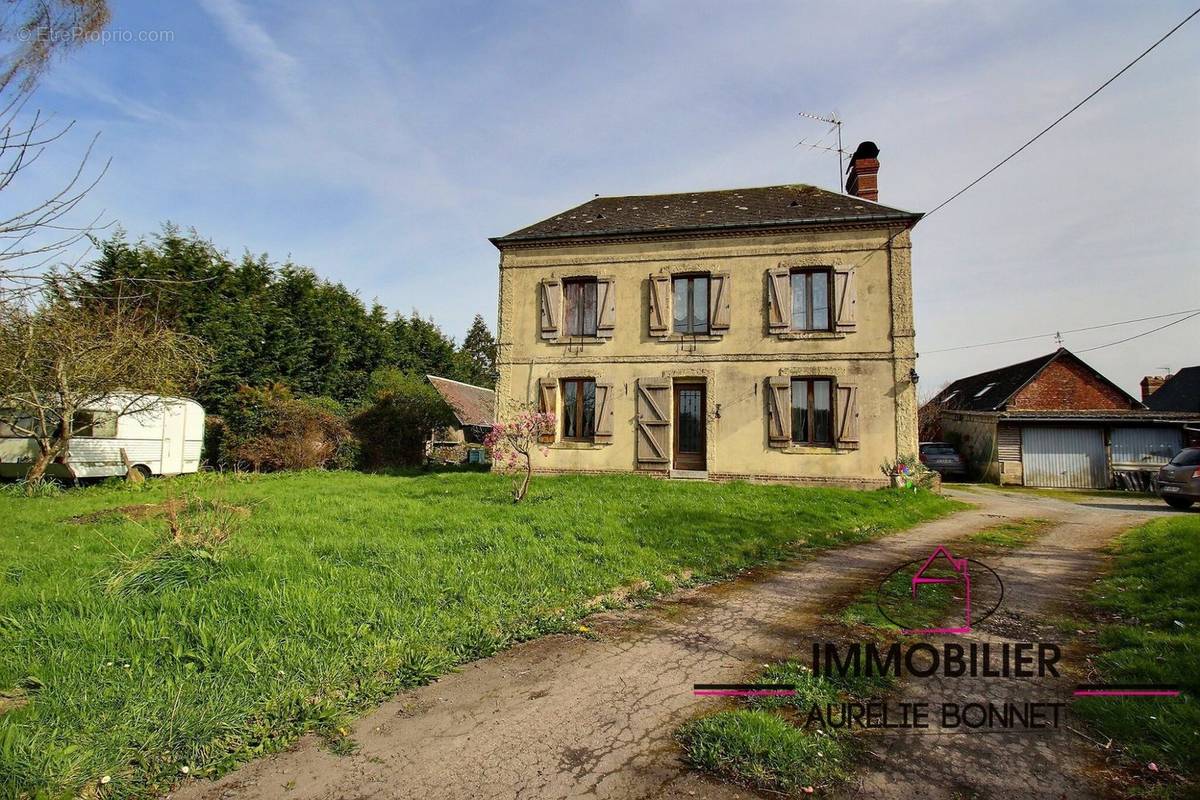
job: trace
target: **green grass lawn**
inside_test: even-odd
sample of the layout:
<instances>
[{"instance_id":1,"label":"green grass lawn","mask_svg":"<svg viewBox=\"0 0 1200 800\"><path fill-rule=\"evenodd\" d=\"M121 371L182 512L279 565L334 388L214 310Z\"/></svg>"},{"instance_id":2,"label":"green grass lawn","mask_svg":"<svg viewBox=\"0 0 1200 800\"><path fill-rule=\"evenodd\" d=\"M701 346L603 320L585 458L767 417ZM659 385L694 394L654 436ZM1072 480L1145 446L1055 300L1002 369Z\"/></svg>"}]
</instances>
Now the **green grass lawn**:
<instances>
[{"instance_id":1,"label":"green grass lawn","mask_svg":"<svg viewBox=\"0 0 1200 800\"><path fill-rule=\"evenodd\" d=\"M1164 796L1191 796L1200 781L1200 515L1192 513L1154 520L1123 535L1115 547L1115 570L1095 587L1091 599L1094 605L1115 617L1100 629L1100 653L1092 660L1100 675L1092 682L1177 684L1184 690L1181 699L1084 699L1072 708L1121 745L1142 773L1149 761L1180 774L1191 784L1182 788L1167 781L1154 788Z\"/></svg>"},{"instance_id":2,"label":"green grass lawn","mask_svg":"<svg viewBox=\"0 0 1200 800\"><path fill-rule=\"evenodd\" d=\"M0 497L5 534L0 541L0 797L143 797L166 789L184 774L212 775L289 743L307 730L335 734L351 714L468 661L547 632L574 630L599 595L633 585L647 595L668 589L683 576L708 581L749 566L877 536L962 507L932 494L661 481L632 476L540 478L523 504L512 505L508 478L478 473L436 473L396 476L312 472L236 478L207 475L147 483L144 488L99 486L48 498ZM212 552L184 547L164 550L162 509L137 509L191 492L210 501L188 524L211 524L221 508L236 506L229 542Z\"/></svg>"}]
</instances>

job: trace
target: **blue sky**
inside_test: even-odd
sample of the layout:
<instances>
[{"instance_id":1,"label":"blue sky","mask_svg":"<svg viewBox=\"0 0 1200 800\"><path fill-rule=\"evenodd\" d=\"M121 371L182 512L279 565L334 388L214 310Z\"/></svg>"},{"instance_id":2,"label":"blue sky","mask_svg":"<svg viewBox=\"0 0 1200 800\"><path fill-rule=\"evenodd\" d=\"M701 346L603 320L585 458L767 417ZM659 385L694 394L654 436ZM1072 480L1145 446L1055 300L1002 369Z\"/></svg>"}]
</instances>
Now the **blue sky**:
<instances>
[{"instance_id":1,"label":"blue sky","mask_svg":"<svg viewBox=\"0 0 1200 800\"><path fill-rule=\"evenodd\" d=\"M167 220L193 228L237 256L245 249L307 265L398 311L421 310L459 337L476 311L495 323L497 254L487 239L600 195L806 182L833 188L838 174L834 155L794 147L799 139L824 132L796 112L839 112L849 146L866 137L880 144L880 201L916 211L930 209L1076 102L1191 11L1186 3L1042 2L973 3L441 2L420 3L211 0L166 3L114 1L113 31L132 31L134 40L93 44L54 68L35 102L78 126L18 192L50 187L98 130L97 153L113 165L87 204L137 237L152 234ZM925 391L951 378L1053 350L1053 339L941 354L940 348L1200 307L1200 24L1198 18L1033 148L916 230L914 255L919 361ZM1147 371L1200 363L1199 317L1138 341L1082 356L1130 390ZM1145 323L1065 337L1073 350L1103 344L1155 326ZM170 41L136 42L140 31L170 31Z\"/></svg>"}]
</instances>

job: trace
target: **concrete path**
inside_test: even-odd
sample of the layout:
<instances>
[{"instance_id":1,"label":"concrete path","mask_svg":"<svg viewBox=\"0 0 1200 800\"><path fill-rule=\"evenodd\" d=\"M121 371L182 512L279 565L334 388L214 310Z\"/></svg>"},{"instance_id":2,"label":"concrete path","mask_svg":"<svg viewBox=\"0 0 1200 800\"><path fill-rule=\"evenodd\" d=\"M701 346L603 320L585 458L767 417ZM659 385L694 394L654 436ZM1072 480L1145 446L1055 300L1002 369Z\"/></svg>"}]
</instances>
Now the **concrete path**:
<instances>
[{"instance_id":1,"label":"concrete path","mask_svg":"<svg viewBox=\"0 0 1200 800\"><path fill-rule=\"evenodd\" d=\"M1006 518L1043 517L1060 523L1022 560L1003 559L1006 578L1012 568L1010 614L1027 615L1075 588L1096 566L1095 550L1120 530L1159 512L1159 507L1120 502L1116 508L1090 508L1062 502L978 490L957 495L979 507L880 540L835 551L783 568L748 575L734 582L680 593L645 610L598 615L587 622L598 638L548 636L475 663L431 685L397 697L358 720L351 734L361 748L351 756L336 756L308 738L287 752L252 763L216 782L196 781L173 796L195 800L414 798L627 798L754 797L752 793L692 773L682 762L672 734L685 720L722 704L720 700L692 697L693 683L745 682L765 662L786 656L807 661L812 633L831 604L872 584L896 565L926 555L933 544L949 542ZM969 773L990 776L977 787L987 793L1004 782L1004 763L978 763L1010 758L1009 747L1032 748L1037 757L1026 771L1055 770L1063 751L1072 750L1070 777L1087 771L1081 744L1064 734L1057 738L1010 742L992 760L993 744L963 737L871 747L876 754L855 784L856 792L881 797L929 796L930 776L910 764L940 762L955 780L943 785L961 795L974 784L954 765L971 758ZM1069 777L1057 782L1067 796L1091 796ZM1015 789L1034 779L1021 775Z\"/></svg>"}]
</instances>

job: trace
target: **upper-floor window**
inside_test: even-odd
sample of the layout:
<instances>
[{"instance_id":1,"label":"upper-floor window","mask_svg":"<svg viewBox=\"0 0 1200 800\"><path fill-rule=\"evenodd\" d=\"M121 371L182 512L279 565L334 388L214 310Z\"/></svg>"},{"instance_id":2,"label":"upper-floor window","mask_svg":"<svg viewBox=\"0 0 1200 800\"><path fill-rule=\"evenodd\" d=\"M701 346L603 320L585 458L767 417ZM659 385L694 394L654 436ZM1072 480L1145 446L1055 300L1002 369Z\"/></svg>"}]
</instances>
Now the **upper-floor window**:
<instances>
[{"instance_id":1,"label":"upper-floor window","mask_svg":"<svg viewBox=\"0 0 1200 800\"><path fill-rule=\"evenodd\" d=\"M826 331L831 330L832 316L830 299L832 295L832 272L827 269L807 269L793 271L790 276L791 302L791 329L796 330Z\"/></svg>"},{"instance_id":2,"label":"upper-floor window","mask_svg":"<svg viewBox=\"0 0 1200 800\"><path fill-rule=\"evenodd\" d=\"M796 379L791 382L792 441L796 443L824 445L832 444L833 430L833 415L832 408L833 382L829 379Z\"/></svg>"},{"instance_id":3,"label":"upper-floor window","mask_svg":"<svg viewBox=\"0 0 1200 800\"><path fill-rule=\"evenodd\" d=\"M673 329L675 333L690 334L707 334L709 330L709 275L705 274L681 275L673 277Z\"/></svg>"},{"instance_id":4,"label":"upper-floor window","mask_svg":"<svg viewBox=\"0 0 1200 800\"><path fill-rule=\"evenodd\" d=\"M567 336L597 336L597 281L594 277L583 279L570 279L563 282L565 302L565 331Z\"/></svg>"},{"instance_id":5,"label":"upper-floor window","mask_svg":"<svg viewBox=\"0 0 1200 800\"><path fill-rule=\"evenodd\" d=\"M562 380L563 404L563 438L568 440L585 441L593 441L595 436L595 403L596 387L594 379L566 379Z\"/></svg>"}]
</instances>

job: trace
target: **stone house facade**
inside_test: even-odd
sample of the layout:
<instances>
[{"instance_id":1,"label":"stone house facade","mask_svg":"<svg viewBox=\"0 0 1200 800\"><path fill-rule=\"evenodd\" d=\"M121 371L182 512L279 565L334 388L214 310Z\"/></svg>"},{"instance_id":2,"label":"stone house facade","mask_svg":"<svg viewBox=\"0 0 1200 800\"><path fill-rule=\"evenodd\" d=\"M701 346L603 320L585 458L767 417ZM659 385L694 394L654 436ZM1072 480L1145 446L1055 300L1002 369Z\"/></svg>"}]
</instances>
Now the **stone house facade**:
<instances>
[{"instance_id":1,"label":"stone house facade","mask_svg":"<svg viewBox=\"0 0 1200 800\"><path fill-rule=\"evenodd\" d=\"M657 475L871 486L887 483L879 465L916 451L916 389L909 231L921 215L874 203L877 149L865 142L852 165L849 185L863 196L843 195L803 184L665 195L599 198L493 241L500 253L497 419L529 406L554 411L557 427L545 437L550 455L539 465L543 471L600 473L643 472Z\"/></svg>"}]
</instances>

